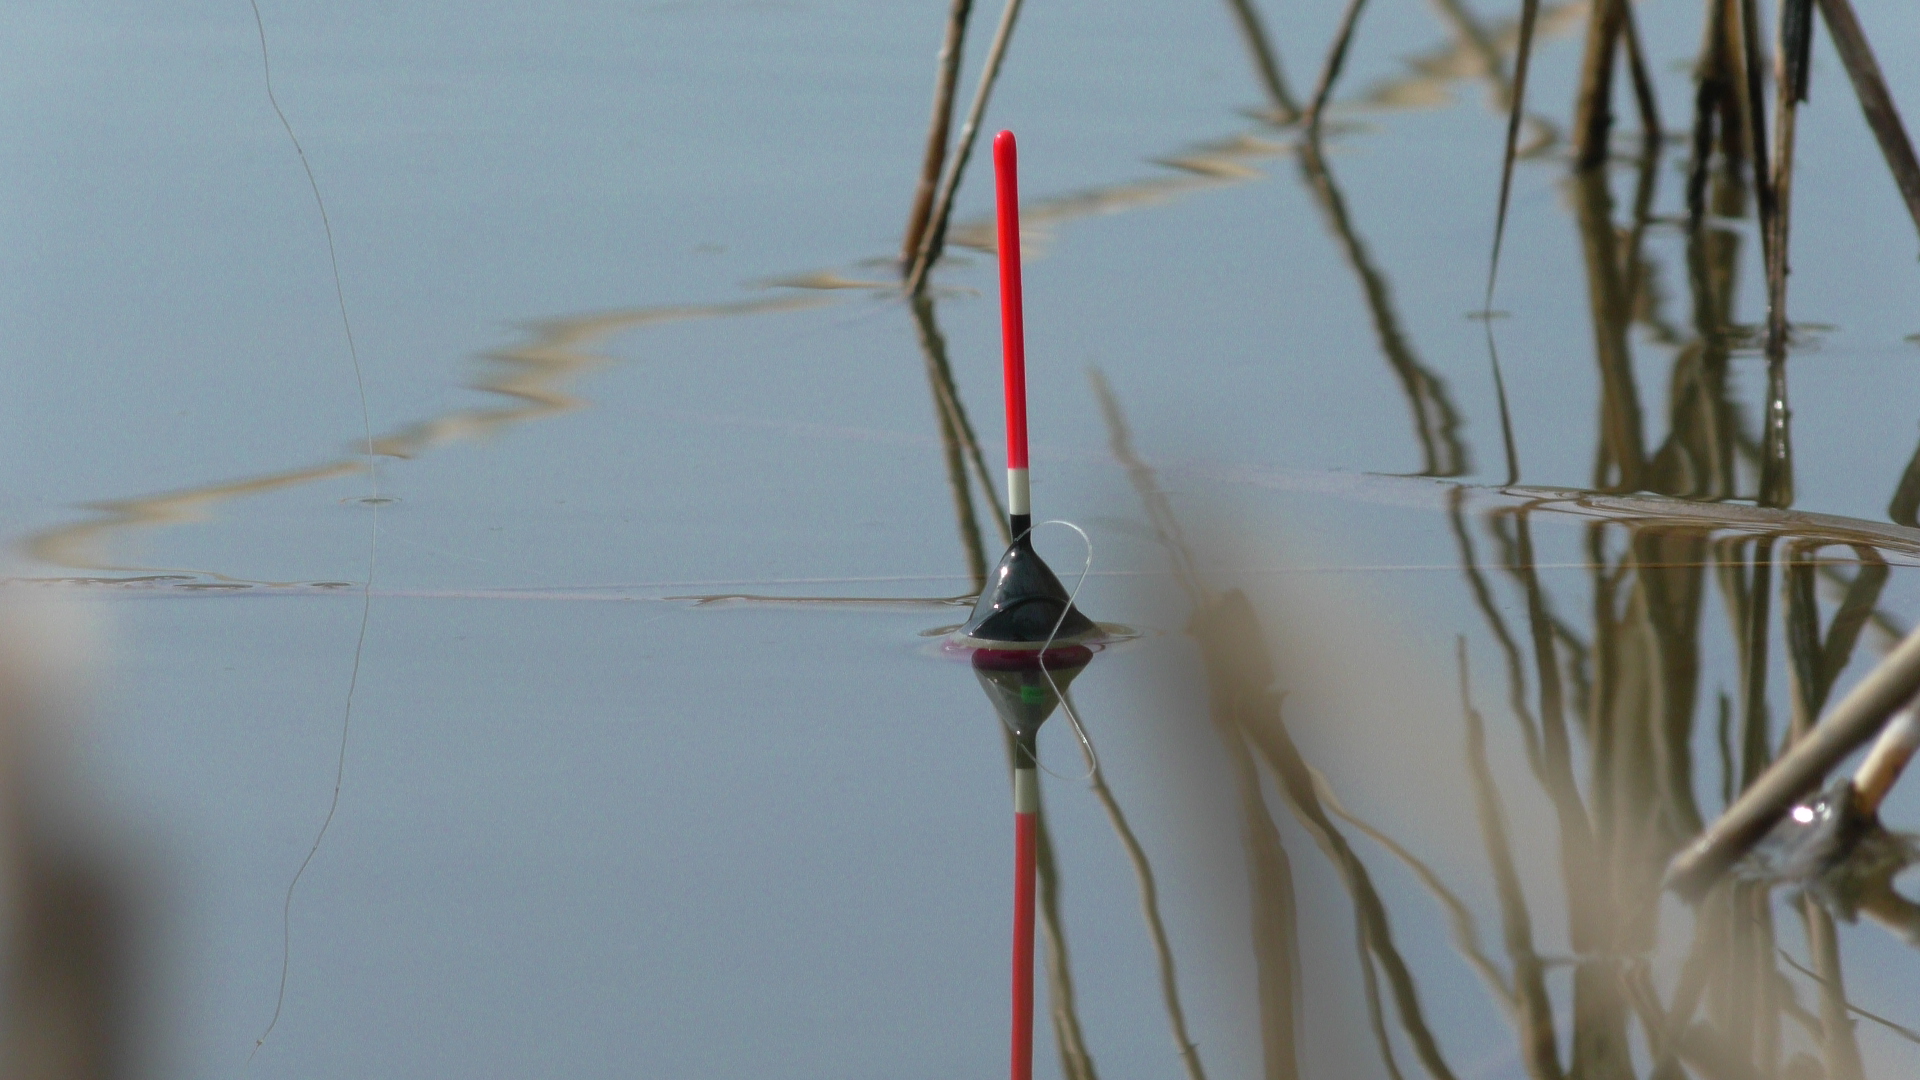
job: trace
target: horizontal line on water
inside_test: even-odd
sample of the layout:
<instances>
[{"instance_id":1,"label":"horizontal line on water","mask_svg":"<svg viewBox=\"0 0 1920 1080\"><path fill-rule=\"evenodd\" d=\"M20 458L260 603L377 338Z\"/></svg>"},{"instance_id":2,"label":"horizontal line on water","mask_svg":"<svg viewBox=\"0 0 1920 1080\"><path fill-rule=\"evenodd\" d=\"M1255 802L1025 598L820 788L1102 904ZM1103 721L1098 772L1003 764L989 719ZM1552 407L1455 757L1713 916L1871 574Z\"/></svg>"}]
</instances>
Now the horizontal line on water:
<instances>
[{"instance_id":1,"label":"horizontal line on water","mask_svg":"<svg viewBox=\"0 0 1920 1080\"><path fill-rule=\"evenodd\" d=\"M881 575L873 576L763 579L720 579L605 585L447 589L380 588L370 594L380 598L491 600L559 600L693 603L705 599L762 599L773 601L939 603L952 597L873 596L819 597L661 595L660 590L670 590L899 583L969 583L966 575ZM17 578L0 579L0 588L43 588L91 598L123 597L294 596L364 595L360 584L344 582L327 583L164 581L145 579L115 579ZM1228 582L1237 577L1374 573L1461 572L1460 564L1336 564L1226 569L1207 573ZM1487 573L1513 569L1552 570L1619 569L1622 564L1579 561L1529 564L1477 563L1474 568ZM1632 563L1638 570L1701 569L1722 565L1712 561ZM1166 570L1094 570L1089 578L1142 578L1170 576ZM1865 560L1815 559L1821 565L1848 566L1868 565ZM1894 570L1913 568L1895 563L1888 566Z\"/></svg>"}]
</instances>

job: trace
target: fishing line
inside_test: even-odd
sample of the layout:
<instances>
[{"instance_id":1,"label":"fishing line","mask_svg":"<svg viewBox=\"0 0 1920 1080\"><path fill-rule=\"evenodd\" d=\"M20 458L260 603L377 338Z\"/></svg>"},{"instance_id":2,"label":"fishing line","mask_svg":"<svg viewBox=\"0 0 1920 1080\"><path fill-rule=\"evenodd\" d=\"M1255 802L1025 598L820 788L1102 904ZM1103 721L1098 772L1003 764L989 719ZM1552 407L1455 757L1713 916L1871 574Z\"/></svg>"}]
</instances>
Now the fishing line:
<instances>
[{"instance_id":1,"label":"fishing line","mask_svg":"<svg viewBox=\"0 0 1920 1080\"><path fill-rule=\"evenodd\" d=\"M283 1010L291 960L291 903L298 884L315 858L337 812L343 783L352 712L370 616L371 592L377 560L378 516L381 503L376 454L364 377L348 312L331 223L312 167L274 91L267 40L258 0L249 0L260 44L264 84L269 103L292 144L312 192L323 227L336 299L351 363L362 416L370 494L365 502L371 509L367 574L363 584L362 609L344 708L335 779L327 812L308 852L288 884L283 903L283 961L273 1014L247 1057L248 1067L275 1028Z\"/></svg>"},{"instance_id":2,"label":"fishing line","mask_svg":"<svg viewBox=\"0 0 1920 1080\"><path fill-rule=\"evenodd\" d=\"M316 178L304 150L278 100L274 90L264 24L257 0L249 0L256 24L261 50L265 88L270 105L281 123L294 149L308 181L323 226L337 302L350 355L361 407L372 498L379 498L379 486L375 463L375 452L364 380L353 333L348 315L331 224Z\"/></svg>"},{"instance_id":3,"label":"fishing line","mask_svg":"<svg viewBox=\"0 0 1920 1080\"><path fill-rule=\"evenodd\" d=\"M1060 519L1049 519L1029 528L1022 536L1030 535L1035 529L1048 525L1059 525L1070 529L1082 539L1086 552L1083 568L1039 654L1039 666L1050 687L1054 692L1081 746L1088 768L1084 775L1072 779L1089 783L1098 775L1099 767L1096 751L1066 692L1055 680L1045 660L1047 651L1053 644L1069 612L1074 610L1074 604L1090 573L1093 561L1093 545L1087 532L1075 523ZM1069 779L1040 763L1036 754L1034 763L1057 779Z\"/></svg>"},{"instance_id":4,"label":"fishing line","mask_svg":"<svg viewBox=\"0 0 1920 1080\"><path fill-rule=\"evenodd\" d=\"M336 765L336 774L328 810L309 850L289 884L283 902L283 962L273 1015L247 1057L249 1065L274 1028L282 1012L290 968L290 915L293 896L299 882L313 860L337 812L343 783L352 709L370 613L370 588L378 524L370 542L368 587L363 590L363 605L343 717L341 737ZM377 506L372 510L377 519Z\"/></svg>"}]
</instances>

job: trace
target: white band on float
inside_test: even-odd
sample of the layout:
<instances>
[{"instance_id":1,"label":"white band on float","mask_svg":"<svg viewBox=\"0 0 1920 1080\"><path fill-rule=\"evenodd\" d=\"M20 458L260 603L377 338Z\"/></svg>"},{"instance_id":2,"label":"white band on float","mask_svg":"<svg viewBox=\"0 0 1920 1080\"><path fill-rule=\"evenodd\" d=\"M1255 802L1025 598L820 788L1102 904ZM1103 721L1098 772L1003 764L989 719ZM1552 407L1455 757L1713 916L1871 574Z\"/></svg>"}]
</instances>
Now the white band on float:
<instances>
[{"instance_id":1,"label":"white band on float","mask_svg":"<svg viewBox=\"0 0 1920 1080\"><path fill-rule=\"evenodd\" d=\"M1024 764L1014 769L1014 811L1019 814L1037 813L1039 809L1039 796L1037 770L1029 764Z\"/></svg>"},{"instance_id":2,"label":"white band on float","mask_svg":"<svg viewBox=\"0 0 1920 1080\"><path fill-rule=\"evenodd\" d=\"M1030 494L1027 468L1008 468L1008 489L1009 515L1030 515Z\"/></svg>"}]
</instances>

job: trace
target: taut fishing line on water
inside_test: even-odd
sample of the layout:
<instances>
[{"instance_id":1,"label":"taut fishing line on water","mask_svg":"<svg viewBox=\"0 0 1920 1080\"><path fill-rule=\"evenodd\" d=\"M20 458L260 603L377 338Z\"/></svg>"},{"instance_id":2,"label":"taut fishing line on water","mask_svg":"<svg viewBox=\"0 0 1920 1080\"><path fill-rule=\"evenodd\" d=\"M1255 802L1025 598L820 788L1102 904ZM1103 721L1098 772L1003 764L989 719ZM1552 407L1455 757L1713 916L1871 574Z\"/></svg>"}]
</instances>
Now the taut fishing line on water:
<instances>
[{"instance_id":1,"label":"taut fishing line on water","mask_svg":"<svg viewBox=\"0 0 1920 1080\"><path fill-rule=\"evenodd\" d=\"M275 94L264 22L257 0L249 0L259 40L264 83L268 101L292 144L312 192L324 232L336 300L351 363L362 416L369 489L366 501L371 513L367 570L363 585L362 606L343 714L334 781L328 809L309 849L287 886L283 904L283 949L282 966L273 1014L246 1059L249 1066L276 1026L284 1006L291 962L291 903L298 884L313 861L339 808L353 707L370 616L371 590L377 558L378 516L381 502L376 455L365 383L347 308L332 227L317 180L302 146Z\"/></svg>"}]
</instances>

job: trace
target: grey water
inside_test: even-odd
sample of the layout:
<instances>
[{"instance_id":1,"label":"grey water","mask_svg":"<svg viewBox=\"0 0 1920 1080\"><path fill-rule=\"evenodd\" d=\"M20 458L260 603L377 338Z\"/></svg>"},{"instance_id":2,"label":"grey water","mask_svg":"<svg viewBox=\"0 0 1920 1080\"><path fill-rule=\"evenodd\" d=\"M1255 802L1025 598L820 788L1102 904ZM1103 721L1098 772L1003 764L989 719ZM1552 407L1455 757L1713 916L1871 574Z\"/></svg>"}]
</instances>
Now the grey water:
<instances>
[{"instance_id":1,"label":"grey water","mask_svg":"<svg viewBox=\"0 0 1920 1080\"><path fill-rule=\"evenodd\" d=\"M1011 849L1004 739L972 673L925 633L961 618L1003 541L993 522L1000 463L999 333L986 154L962 185L950 253L917 313L891 262L909 209L946 5L801 0L549 5L260 2L275 94L311 166L331 228L359 378L341 324L327 237L303 167L267 96L260 37L248 5L37 4L10 11L0 46L0 522L11 547L8 596L59 601L91 641L85 710L68 753L83 795L148 866L140 902L152 914L138 1015L143 1076L991 1076L1004 1066ZM1845 1076L1851 1016L1861 1076L1913 1076L1920 961L1893 901L1838 924L1790 889L1693 912L1657 887L1663 860L1909 627L1920 610L1920 243L1825 37L1816 41L1792 205L1791 499L1760 510L1765 287L1750 199L1693 230L1685 219L1697 6L1636 6L1669 137L1646 156L1624 89L1614 159L1597 182L1569 170L1566 130L1586 9L1546 3L1494 307L1484 308L1515 10L1468 9L1502 61L1489 73L1446 7L1375 4L1363 20L1330 117L1324 160L1266 117L1230 5L1030 4L986 122L1020 137L1035 513L1086 529L1092 554L1079 605L1141 634L1097 656L1071 687L1106 793L1090 789L1080 747L1057 719L1041 737L1053 858L1051 977L1043 972L1038 1075ZM1862 0L1876 52L1908 125L1920 118L1920 26L1896 0ZM1294 94L1304 96L1341 6L1258 4ZM1090 555L1067 529L1037 541L1071 586ZM982 6L966 45L968 93L999 6ZM1920 827L1911 780L1882 816L1895 829ZM977 436L987 483L971 467L948 396ZM1706 982L1670 1032L1690 969Z\"/></svg>"}]
</instances>

